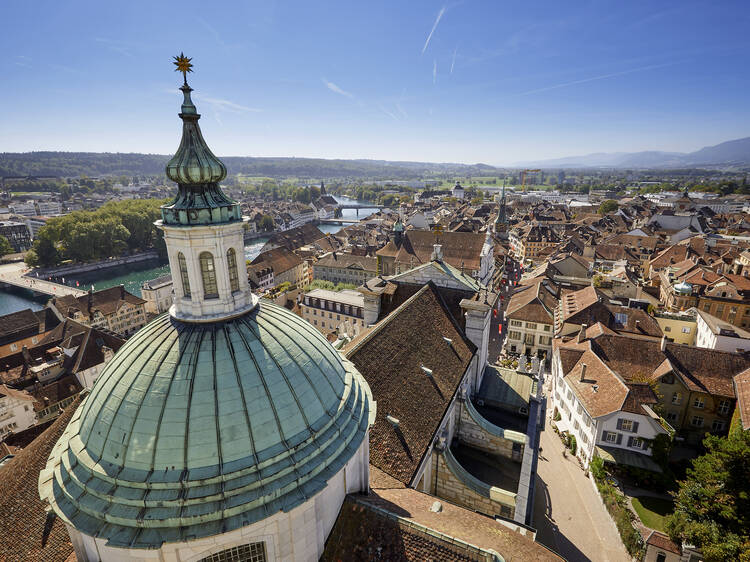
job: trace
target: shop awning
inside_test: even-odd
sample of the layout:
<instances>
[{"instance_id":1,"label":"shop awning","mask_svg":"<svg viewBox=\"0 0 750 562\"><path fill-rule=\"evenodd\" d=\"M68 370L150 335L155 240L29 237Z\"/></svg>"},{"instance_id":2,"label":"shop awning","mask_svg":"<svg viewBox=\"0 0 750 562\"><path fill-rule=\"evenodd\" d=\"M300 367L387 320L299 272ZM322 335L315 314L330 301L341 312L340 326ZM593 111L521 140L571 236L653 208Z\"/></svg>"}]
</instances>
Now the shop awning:
<instances>
[{"instance_id":1,"label":"shop awning","mask_svg":"<svg viewBox=\"0 0 750 562\"><path fill-rule=\"evenodd\" d=\"M662 472L661 468L650 456L625 450L617 447L609 447L597 446L595 449L598 456L602 458L605 463L619 464L647 470L655 472Z\"/></svg>"}]
</instances>

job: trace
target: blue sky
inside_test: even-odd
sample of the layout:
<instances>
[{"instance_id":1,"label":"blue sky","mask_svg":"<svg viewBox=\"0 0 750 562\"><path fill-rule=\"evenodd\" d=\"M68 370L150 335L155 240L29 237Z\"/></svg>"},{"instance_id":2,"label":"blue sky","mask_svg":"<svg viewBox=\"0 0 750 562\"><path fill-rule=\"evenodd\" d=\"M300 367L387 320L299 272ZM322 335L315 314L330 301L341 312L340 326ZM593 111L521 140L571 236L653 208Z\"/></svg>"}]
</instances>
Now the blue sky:
<instances>
[{"instance_id":1,"label":"blue sky","mask_svg":"<svg viewBox=\"0 0 750 562\"><path fill-rule=\"evenodd\" d=\"M181 51L194 59L195 71L190 77L206 140L218 155L281 156L502 163L605 151L669 150L686 151L750 135L749 2L635 1L386 1L139 2L5 0L2 7L0 151L52 150L173 153L179 142L180 76L172 70L171 57Z\"/></svg>"}]
</instances>

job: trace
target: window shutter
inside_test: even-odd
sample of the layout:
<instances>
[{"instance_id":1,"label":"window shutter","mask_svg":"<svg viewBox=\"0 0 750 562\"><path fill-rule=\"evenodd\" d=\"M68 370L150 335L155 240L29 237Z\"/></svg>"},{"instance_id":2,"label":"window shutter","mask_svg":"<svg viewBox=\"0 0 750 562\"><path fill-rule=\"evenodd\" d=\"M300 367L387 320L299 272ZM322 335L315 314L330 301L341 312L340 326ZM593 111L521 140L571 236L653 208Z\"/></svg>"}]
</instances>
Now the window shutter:
<instances>
[{"instance_id":1,"label":"window shutter","mask_svg":"<svg viewBox=\"0 0 750 562\"><path fill-rule=\"evenodd\" d=\"M609 432L605 430L603 430L601 439L605 442L607 441L608 434Z\"/></svg>"},{"instance_id":2,"label":"window shutter","mask_svg":"<svg viewBox=\"0 0 750 562\"><path fill-rule=\"evenodd\" d=\"M638 432L639 422L633 422L633 433L637 433Z\"/></svg>"},{"instance_id":3,"label":"window shutter","mask_svg":"<svg viewBox=\"0 0 750 562\"><path fill-rule=\"evenodd\" d=\"M622 428L622 422L623 420L618 418L617 420L617 424L616 426L618 430L621 430Z\"/></svg>"},{"instance_id":4,"label":"window shutter","mask_svg":"<svg viewBox=\"0 0 750 562\"><path fill-rule=\"evenodd\" d=\"M619 445L621 444L622 440L622 434L618 433L617 435L617 439L616 444Z\"/></svg>"},{"instance_id":5,"label":"window shutter","mask_svg":"<svg viewBox=\"0 0 750 562\"><path fill-rule=\"evenodd\" d=\"M628 439L627 447L632 447L634 439L631 435Z\"/></svg>"}]
</instances>

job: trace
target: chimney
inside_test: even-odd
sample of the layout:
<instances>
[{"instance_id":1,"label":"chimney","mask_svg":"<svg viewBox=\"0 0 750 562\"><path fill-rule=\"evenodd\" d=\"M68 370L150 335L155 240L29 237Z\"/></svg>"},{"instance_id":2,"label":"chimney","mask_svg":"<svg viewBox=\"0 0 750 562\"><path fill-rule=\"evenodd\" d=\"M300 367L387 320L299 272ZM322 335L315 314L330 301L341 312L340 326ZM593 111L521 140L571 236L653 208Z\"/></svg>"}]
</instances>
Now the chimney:
<instances>
[{"instance_id":1,"label":"chimney","mask_svg":"<svg viewBox=\"0 0 750 562\"><path fill-rule=\"evenodd\" d=\"M660 351L663 352L666 350L666 346L667 340L666 336L663 336L660 343Z\"/></svg>"},{"instance_id":2,"label":"chimney","mask_svg":"<svg viewBox=\"0 0 750 562\"><path fill-rule=\"evenodd\" d=\"M584 323L582 325L577 337L577 343L581 343L585 341L586 339L586 331L588 326Z\"/></svg>"},{"instance_id":3,"label":"chimney","mask_svg":"<svg viewBox=\"0 0 750 562\"><path fill-rule=\"evenodd\" d=\"M399 427L399 420L391 415L387 415L386 418L389 423L395 428L393 429L398 429Z\"/></svg>"},{"instance_id":4,"label":"chimney","mask_svg":"<svg viewBox=\"0 0 750 562\"><path fill-rule=\"evenodd\" d=\"M635 329L636 331L640 331L640 320L636 320L635 323Z\"/></svg>"},{"instance_id":5,"label":"chimney","mask_svg":"<svg viewBox=\"0 0 750 562\"><path fill-rule=\"evenodd\" d=\"M121 300L124 300L125 298L125 291L124 284L120 284L120 296Z\"/></svg>"},{"instance_id":6,"label":"chimney","mask_svg":"<svg viewBox=\"0 0 750 562\"><path fill-rule=\"evenodd\" d=\"M440 244L434 244L433 247L434 249L431 257L431 261L433 261L442 262L443 258L442 247Z\"/></svg>"},{"instance_id":7,"label":"chimney","mask_svg":"<svg viewBox=\"0 0 750 562\"><path fill-rule=\"evenodd\" d=\"M585 379L585 377L587 369L587 366L584 362L582 365L580 376L580 380L582 383Z\"/></svg>"}]
</instances>

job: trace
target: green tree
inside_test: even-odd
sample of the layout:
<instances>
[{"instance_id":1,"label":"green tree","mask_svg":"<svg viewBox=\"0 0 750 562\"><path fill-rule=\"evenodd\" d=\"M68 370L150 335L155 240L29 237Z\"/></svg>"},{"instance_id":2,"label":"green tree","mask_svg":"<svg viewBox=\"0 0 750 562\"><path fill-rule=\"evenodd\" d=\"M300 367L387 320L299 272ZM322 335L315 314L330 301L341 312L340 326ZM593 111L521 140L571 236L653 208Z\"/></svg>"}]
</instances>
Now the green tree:
<instances>
[{"instance_id":1,"label":"green tree","mask_svg":"<svg viewBox=\"0 0 750 562\"><path fill-rule=\"evenodd\" d=\"M666 528L671 538L676 541L685 541L700 548L707 562L737 560L750 561L750 431L734 430L727 437L709 436L703 441L707 453L695 459L684 480L675 494L675 511L667 520Z\"/></svg>"},{"instance_id":2,"label":"green tree","mask_svg":"<svg viewBox=\"0 0 750 562\"><path fill-rule=\"evenodd\" d=\"M0 235L0 257L1 257L14 252L14 251L8 240L5 236Z\"/></svg>"},{"instance_id":3,"label":"green tree","mask_svg":"<svg viewBox=\"0 0 750 562\"><path fill-rule=\"evenodd\" d=\"M603 215L613 212L619 209L619 205L618 205L617 201L609 199L603 202L600 206L598 212Z\"/></svg>"},{"instance_id":4,"label":"green tree","mask_svg":"<svg viewBox=\"0 0 750 562\"><path fill-rule=\"evenodd\" d=\"M267 215L263 215L259 222L259 229L264 232L269 232L273 230L275 226L273 218L269 215L265 214Z\"/></svg>"}]
</instances>

